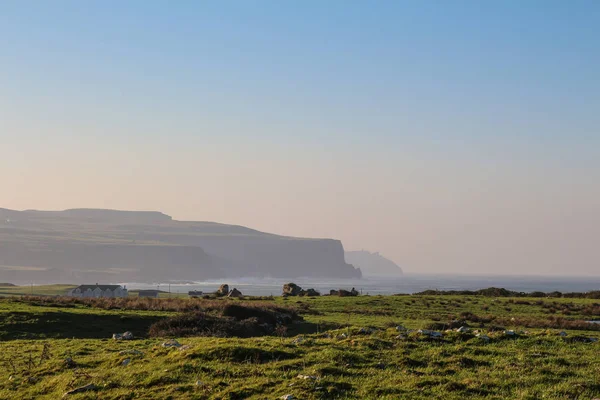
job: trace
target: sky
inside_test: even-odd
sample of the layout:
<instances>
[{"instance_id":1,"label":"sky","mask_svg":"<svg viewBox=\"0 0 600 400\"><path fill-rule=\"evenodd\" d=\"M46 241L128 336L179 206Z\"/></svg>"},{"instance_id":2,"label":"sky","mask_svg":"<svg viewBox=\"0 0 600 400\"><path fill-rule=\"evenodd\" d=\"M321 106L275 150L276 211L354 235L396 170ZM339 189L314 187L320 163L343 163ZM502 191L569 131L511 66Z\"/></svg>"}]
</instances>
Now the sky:
<instances>
[{"instance_id":1,"label":"sky","mask_svg":"<svg viewBox=\"0 0 600 400\"><path fill-rule=\"evenodd\" d=\"M488 2L460 0L388 1L157 1L51 1L7 0L0 3L0 208L57 210L83 207L161 211L181 220L204 220L243 225L283 235L340 239L347 250L379 251L410 273L600 275L600 2L593 0L558 1L543 0Z\"/></svg>"}]
</instances>

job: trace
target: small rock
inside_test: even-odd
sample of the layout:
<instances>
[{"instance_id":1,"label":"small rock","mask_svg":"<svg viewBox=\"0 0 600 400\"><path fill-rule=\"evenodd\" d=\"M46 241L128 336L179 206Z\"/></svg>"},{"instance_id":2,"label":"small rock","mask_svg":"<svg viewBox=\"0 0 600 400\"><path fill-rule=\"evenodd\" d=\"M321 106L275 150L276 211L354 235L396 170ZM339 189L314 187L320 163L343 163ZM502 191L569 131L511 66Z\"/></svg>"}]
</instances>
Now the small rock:
<instances>
[{"instance_id":1,"label":"small rock","mask_svg":"<svg viewBox=\"0 0 600 400\"><path fill-rule=\"evenodd\" d=\"M515 336L516 334L514 330L507 330L503 332L505 333L504 334L508 336Z\"/></svg>"},{"instance_id":2,"label":"small rock","mask_svg":"<svg viewBox=\"0 0 600 400\"><path fill-rule=\"evenodd\" d=\"M129 365L131 361L132 360L128 358L128 359L123 360L122 365L125 366Z\"/></svg>"},{"instance_id":3,"label":"small rock","mask_svg":"<svg viewBox=\"0 0 600 400\"><path fill-rule=\"evenodd\" d=\"M460 333L464 333L469 332L469 328L464 326L459 327L456 331Z\"/></svg>"},{"instance_id":4,"label":"small rock","mask_svg":"<svg viewBox=\"0 0 600 400\"><path fill-rule=\"evenodd\" d=\"M162 347L171 348L169 347L174 347L178 348L182 346L178 341L174 339L170 339L162 344Z\"/></svg>"},{"instance_id":5,"label":"small rock","mask_svg":"<svg viewBox=\"0 0 600 400\"><path fill-rule=\"evenodd\" d=\"M28 377L27 381L29 382L27 383L33 384L37 382L38 380L38 378L31 376L29 377Z\"/></svg>"},{"instance_id":6,"label":"small rock","mask_svg":"<svg viewBox=\"0 0 600 400\"><path fill-rule=\"evenodd\" d=\"M192 347L189 345L184 345L180 347L179 348L180 351L185 351L190 349Z\"/></svg>"},{"instance_id":7,"label":"small rock","mask_svg":"<svg viewBox=\"0 0 600 400\"><path fill-rule=\"evenodd\" d=\"M563 331L561 331L558 335L562 337L566 337L567 335L567 333Z\"/></svg>"},{"instance_id":8,"label":"small rock","mask_svg":"<svg viewBox=\"0 0 600 400\"><path fill-rule=\"evenodd\" d=\"M305 375L299 374L297 377L297 378L307 380L314 380L319 379L315 376L309 375Z\"/></svg>"},{"instance_id":9,"label":"small rock","mask_svg":"<svg viewBox=\"0 0 600 400\"><path fill-rule=\"evenodd\" d=\"M369 334L373 333L373 329L366 327L364 327L360 329L358 333L361 334Z\"/></svg>"},{"instance_id":10,"label":"small rock","mask_svg":"<svg viewBox=\"0 0 600 400\"><path fill-rule=\"evenodd\" d=\"M86 392L90 391L94 391L98 390L98 387L94 384L89 384L72 390L67 392L62 396L64 397L70 395Z\"/></svg>"},{"instance_id":11,"label":"small rock","mask_svg":"<svg viewBox=\"0 0 600 400\"><path fill-rule=\"evenodd\" d=\"M403 334L401 334L395 337L395 338L399 340L403 340L407 338L407 336Z\"/></svg>"},{"instance_id":12,"label":"small rock","mask_svg":"<svg viewBox=\"0 0 600 400\"><path fill-rule=\"evenodd\" d=\"M284 395L279 398L282 400L295 400L295 397L292 395L291 395L287 394L289 395Z\"/></svg>"},{"instance_id":13,"label":"small rock","mask_svg":"<svg viewBox=\"0 0 600 400\"><path fill-rule=\"evenodd\" d=\"M381 363L376 364L376 368L383 369L385 369L386 365L385 367L385 364L380 362Z\"/></svg>"},{"instance_id":14,"label":"small rock","mask_svg":"<svg viewBox=\"0 0 600 400\"><path fill-rule=\"evenodd\" d=\"M134 337L132 333L128 331L127 331L123 333L114 333L112 336L113 340L132 340Z\"/></svg>"},{"instance_id":15,"label":"small rock","mask_svg":"<svg viewBox=\"0 0 600 400\"><path fill-rule=\"evenodd\" d=\"M227 297L235 298L239 298L243 296L242 292L240 291L236 288L234 288L228 293Z\"/></svg>"},{"instance_id":16,"label":"small rock","mask_svg":"<svg viewBox=\"0 0 600 400\"><path fill-rule=\"evenodd\" d=\"M489 342L490 340L490 339L487 335L481 334L477 334L476 337L477 337L481 340L486 341L484 342Z\"/></svg>"},{"instance_id":17,"label":"small rock","mask_svg":"<svg viewBox=\"0 0 600 400\"><path fill-rule=\"evenodd\" d=\"M197 385L195 386L201 386L204 384L199 380L197 380L195 384Z\"/></svg>"},{"instance_id":18,"label":"small rock","mask_svg":"<svg viewBox=\"0 0 600 400\"><path fill-rule=\"evenodd\" d=\"M346 333L343 333L339 335L336 337L339 339L346 339L348 337Z\"/></svg>"},{"instance_id":19,"label":"small rock","mask_svg":"<svg viewBox=\"0 0 600 400\"><path fill-rule=\"evenodd\" d=\"M406 328L404 326L400 325L396 326L395 328L398 332L405 331L406 331Z\"/></svg>"}]
</instances>

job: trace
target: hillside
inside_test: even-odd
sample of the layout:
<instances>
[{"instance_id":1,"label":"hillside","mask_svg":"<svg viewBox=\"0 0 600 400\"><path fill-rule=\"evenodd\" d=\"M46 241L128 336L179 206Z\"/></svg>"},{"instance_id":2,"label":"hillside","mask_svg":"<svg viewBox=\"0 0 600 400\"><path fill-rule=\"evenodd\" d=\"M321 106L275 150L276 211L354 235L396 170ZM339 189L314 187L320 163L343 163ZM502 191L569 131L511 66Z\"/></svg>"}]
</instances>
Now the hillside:
<instances>
[{"instance_id":1,"label":"hillside","mask_svg":"<svg viewBox=\"0 0 600 400\"><path fill-rule=\"evenodd\" d=\"M246 227L207 222L177 221L162 213L85 209L58 211L17 211L0 209L0 280L11 282L56 282L89 280L102 281L133 281L200 280L243 277L278 277L282 278L315 277L360 278L360 272L344 261L344 250L340 241L329 239L307 239L287 237L260 232Z\"/></svg>"},{"instance_id":2,"label":"hillside","mask_svg":"<svg viewBox=\"0 0 600 400\"><path fill-rule=\"evenodd\" d=\"M392 261L384 257L378 253L372 253L364 250L362 251L349 251L345 252L345 261L362 270L363 275L368 276L386 276L390 277L402 275L403 273L402 269Z\"/></svg>"}]
</instances>

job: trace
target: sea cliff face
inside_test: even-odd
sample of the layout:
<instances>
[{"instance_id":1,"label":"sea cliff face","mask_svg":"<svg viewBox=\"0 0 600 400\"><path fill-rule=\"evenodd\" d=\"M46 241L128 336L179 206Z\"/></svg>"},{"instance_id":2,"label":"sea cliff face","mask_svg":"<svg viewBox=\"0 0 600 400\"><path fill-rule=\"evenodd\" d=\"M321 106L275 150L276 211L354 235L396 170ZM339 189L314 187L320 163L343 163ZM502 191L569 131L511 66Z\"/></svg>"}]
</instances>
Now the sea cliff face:
<instances>
[{"instance_id":1,"label":"sea cliff face","mask_svg":"<svg viewBox=\"0 0 600 400\"><path fill-rule=\"evenodd\" d=\"M25 281L81 281L90 279L108 281L139 280L143 281L198 280L244 277L275 277L286 278L309 277L361 278L361 271L345 262L343 246L340 241L329 239L306 239L278 236L243 227L207 222L194 222L176 221L163 213L83 209L54 212L38 211L17 211L0 209L0 280Z\"/></svg>"}]
</instances>

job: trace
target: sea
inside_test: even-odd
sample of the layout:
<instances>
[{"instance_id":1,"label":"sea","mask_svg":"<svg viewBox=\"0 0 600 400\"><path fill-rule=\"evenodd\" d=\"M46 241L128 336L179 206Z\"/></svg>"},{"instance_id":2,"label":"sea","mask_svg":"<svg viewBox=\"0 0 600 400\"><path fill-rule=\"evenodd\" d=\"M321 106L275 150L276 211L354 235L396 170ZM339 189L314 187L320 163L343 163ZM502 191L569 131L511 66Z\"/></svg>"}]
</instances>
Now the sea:
<instances>
[{"instance_id":1,"label":"sea","mask_svg":"<svg viewBox=\"0 0 600 400\"><path fill-rule=\"evenodd\" d=\"M399 277L368 277L356 280L317 279L313 278L298 278L290 280L269 278L253 279L225 279L217 281L140 283L136 282L119 282L130 290L141 289L157 289L173 293L185 293L194 290L206 293L214 292L221 284L225 283L229 285L230 289L236 288L246 295L259 296L280 295L284 283L293 282L305 289L313 288L322 293L327 293L332 289L349 289L354 288L361 293L370 295L409 294L431 289L436 290L476 290L491 287L503 288L520 292L531 292L535 291L548 292L556 291L565 292L584 292L600 290L600 277L523 276L461 275L430 275L406 274Z\"/></svg>"}]
</instances>

